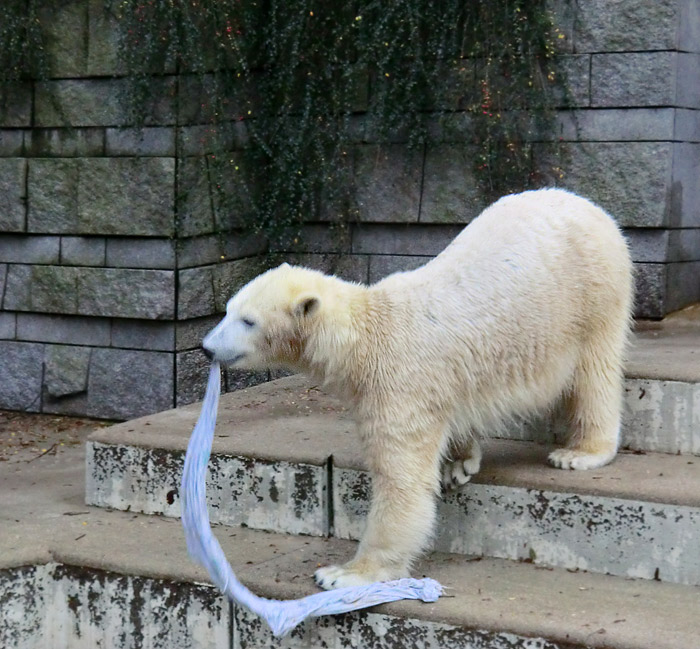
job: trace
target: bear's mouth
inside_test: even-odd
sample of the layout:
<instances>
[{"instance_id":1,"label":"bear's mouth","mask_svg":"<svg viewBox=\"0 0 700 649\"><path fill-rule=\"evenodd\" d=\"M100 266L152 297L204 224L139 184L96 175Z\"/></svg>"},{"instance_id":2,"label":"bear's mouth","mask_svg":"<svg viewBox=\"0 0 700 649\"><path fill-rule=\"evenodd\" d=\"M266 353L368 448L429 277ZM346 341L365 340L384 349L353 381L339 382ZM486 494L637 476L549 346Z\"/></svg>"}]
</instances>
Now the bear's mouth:
<instances>
[{"instance_id":1,"label":"bear's mouth","mask_svg":"<svg viewBox=\"0 0 700 649\"><path fill-rule=\"evenodd\" d=\"M226 361L227 364L234 364L239 361L245 358L246 354L244 353L240 353L231 358Z\"/></svg>"}]
</instances>

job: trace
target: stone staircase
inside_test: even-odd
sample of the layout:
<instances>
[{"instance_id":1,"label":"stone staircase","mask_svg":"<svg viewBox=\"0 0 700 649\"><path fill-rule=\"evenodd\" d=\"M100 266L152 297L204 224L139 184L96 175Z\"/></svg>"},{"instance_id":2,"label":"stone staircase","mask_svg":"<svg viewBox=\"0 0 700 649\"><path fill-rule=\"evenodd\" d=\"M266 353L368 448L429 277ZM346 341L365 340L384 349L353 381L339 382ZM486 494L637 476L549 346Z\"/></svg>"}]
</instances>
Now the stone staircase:
<instances>
[{"instance_id":1,"label":"stone staircase","mask_svg":"<svg viewBox=\"0 0 700 649\"><path fill-rule=\"evenodd\" d=\"M519 428L486 444L483 471L461 490L441 499L434 552L421 561L413 573L435 577L447 587L447 595L434 604L400 602L366 611L308 622L285 639L274 639L261 621L223 599L187 557L179 521L179 482L187 441L199 412L198 403L94 432L86 448L86 513L92 515L89 531L71 516L43 552L18 552L13 564L0 571L0 602L22 602L0 618L15 635L8 647L94 648L133 647L252 649L317 647L387 649L410 647L489 649L567 649L591 647L622 649L700 649L700 333L696 327L667 332L662 326L638 332L627 362L622 452L611 466L588 472L565 472L545 466L546 451L562 434L556 417ZM346 409L307 380L296 376L222 396L208 482L210 511L217 535L239 577L259 594L277 598L299 597L315 590L311 577L317 566L349 559L362 529L371 487Z\"/></svg>"}]
</instances>

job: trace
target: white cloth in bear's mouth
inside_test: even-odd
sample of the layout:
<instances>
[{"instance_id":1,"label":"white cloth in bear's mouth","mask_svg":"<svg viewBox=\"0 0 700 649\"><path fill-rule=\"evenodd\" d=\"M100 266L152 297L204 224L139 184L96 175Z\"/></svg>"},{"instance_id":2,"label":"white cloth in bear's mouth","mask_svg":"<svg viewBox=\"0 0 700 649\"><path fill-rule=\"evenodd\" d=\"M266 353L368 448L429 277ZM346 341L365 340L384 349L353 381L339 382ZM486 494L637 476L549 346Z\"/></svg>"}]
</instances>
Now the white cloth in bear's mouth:
<instances>
[{"instance_id":1,"label":"white cloth in bear's mouth","mask_svg":"<svg viewBox=\"0 0 700 649\"><path fill-rule=\"evenodd\" d=\"M211 529L206 503L206 469L211 451L220 391L220 366L215 361L211 367L205 396L200 414L188 446L180 491L183 523L189 553L193 560L206 568L213 582L227 597L263 618L276 636L284 635L307 618L342 613L402 599L419 599L425 602L434 602L443 594L443 588L436 580L406 578L392 581L320 592L297 600L279 601L256 596L238 581Z\"/></svg>"}]
</instances>

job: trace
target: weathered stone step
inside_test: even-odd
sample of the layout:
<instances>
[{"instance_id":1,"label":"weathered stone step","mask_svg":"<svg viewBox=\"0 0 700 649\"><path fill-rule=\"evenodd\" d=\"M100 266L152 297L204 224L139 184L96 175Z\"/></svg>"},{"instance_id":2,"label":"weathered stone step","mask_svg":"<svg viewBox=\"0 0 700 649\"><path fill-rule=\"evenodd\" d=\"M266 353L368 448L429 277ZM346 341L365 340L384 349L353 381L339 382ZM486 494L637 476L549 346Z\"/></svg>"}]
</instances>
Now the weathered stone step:
<instances>
[{"instance_id":1,"label":"weathered stone step","mask_svg":"<svg viewBox=\"0 0 700 649\"><path fill-rule=\"evenodd\" d=\"M93 649L97 647L172 649L309 649L322 646L341 648L392 649L398 647L502 649L672 649L696 647L700 631L697 613L698 588L555 569L545 570L532 564L494 559L477 560L448 554L434 554L417 565L414 574L431 576L447 587L447 595L434 604L399 602L360 612L308 621L284 639L274 639L262 622L244 610L227 602L210 584L205 574L188 560L181 526L175 520L88 508L78 517L64 517L50 538L37 537L34 525L16 525L0 542L0 646L21 649L49 646L55 649ZM287 536L236 528L218 528L217 535L238 576L259 595L283 599L300 597L315 591L311 576L317 565L347 560L354 550L354 543L333 539Z\"/></svg>"},{"instance_id":2,"label":"weathered stone step","mask_svg":"<svg viewBox=\"0 0 700 649\"><path fill-rule=\"evenodd\" d=\"M212 522L300 534L328 535L329 531L329 459L333 451L355 443L353 425L344 409L300 377L291 377L222 396L208 477L208 496ZM115 426L93 434L88 442L86 464L86 502L92 505L171 516L180 516L178 491L187 443L199 411L199 403Z\"/></svg>"},{"instance_id":3,"label":"weathered stone step","mask_svg":"<svg viewBox=\"0 0 700 649\"><path fill-rule=\"evenodd\" d=\"M481 472L459 491L445 495L439 505L435 549L447 552L531 561L536 564L622 576L700 585L700 552L697 541L700 536L700 460L691 456L621 453L612 465L598 470L582 472L557 470L546 466L548 447L528 442L494 440L486 448ZM358 453L346 451L334 455L332 472L333 534L340 538L358 539L362 534L371 491L371 482Z\"/></svg>"},{"instance_id":4,"label":"weathered stone step","mask_svg":"<svg viewBox=\"0 0 700 649\"><path fill-rule=\"evenodd\" d=\"M442 500L436 547L450 552L531 560L538 564L689 584L700 584L700 552L696 549L700 531L700 461L693 456L621 453L612 465L596 471L566 472L546 466L546 445L493 439L486 448L484 467L471 484ZM346 410L300 379L293 377L223 398L209 477L210 516L214 522L282 532L356 539L361 535L371 487ZM199 408L192 406L98 431L89 442L87 456L87 502L94 505L174 516L179 516L178 490L186 442Z\"/></svg>"}]
</instances>

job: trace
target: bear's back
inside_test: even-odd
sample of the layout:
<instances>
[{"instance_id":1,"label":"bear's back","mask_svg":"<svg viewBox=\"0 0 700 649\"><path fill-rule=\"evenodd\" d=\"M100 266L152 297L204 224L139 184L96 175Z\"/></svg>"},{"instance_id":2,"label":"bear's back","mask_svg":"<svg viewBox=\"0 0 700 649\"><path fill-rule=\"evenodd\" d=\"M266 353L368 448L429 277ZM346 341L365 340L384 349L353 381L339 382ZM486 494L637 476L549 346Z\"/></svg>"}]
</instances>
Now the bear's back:
<instances>
[{"instance_id":1,"label":"bear's back","mask_svg":"<svg viewBox=\"0 0 700 649\"><path fill-rule=\"evenodd\" d=\"M478 328L488 328L494 319L503 320L498 329L529 329L531 333L543 327L575 331L582 321L623 304L630 305L632 286L632 267L625 241L615 223L604 211L585 199L560 189L545 189L507 196L490 206L460 233L444 251L425 265L415 270L390 276L372 287L401 310L414 313L429 312L440 322L443 329L461 328L467 320Z\"/></svg>"},{"instance_id":2,"label":"bear's back","mask_svg":"<svg viewBox=\"0 0 700 649\"><path fill-rule=\"evenodd\" d=\"M557 280L559 284L568 278L574 282L594 279L598 281L602 275L632 272L625 241L613 220L601 209L586 199L560 189L544 189L506 196L489 207L473 221L434 259L416 270L391 276L381 283L413 285L430 284L434 287L444 282L461 283L471 280L482 285L489 283L495 287L503 282L526 283Z\"/></svg>"}]
</instances>

